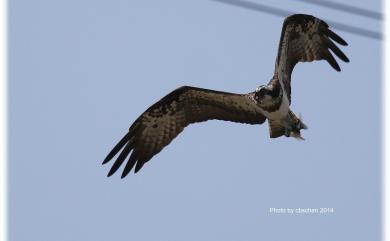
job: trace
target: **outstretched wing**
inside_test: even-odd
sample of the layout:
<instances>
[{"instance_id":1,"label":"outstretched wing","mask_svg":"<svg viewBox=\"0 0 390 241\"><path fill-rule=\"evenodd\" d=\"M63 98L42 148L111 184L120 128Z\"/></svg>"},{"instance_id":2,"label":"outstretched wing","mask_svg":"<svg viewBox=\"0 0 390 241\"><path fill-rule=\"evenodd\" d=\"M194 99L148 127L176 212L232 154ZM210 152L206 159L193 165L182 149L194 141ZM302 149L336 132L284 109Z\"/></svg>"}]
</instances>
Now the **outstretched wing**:
<instances>
[{"instance_id":1,"label":"outstretched wing","mask_svg":"<svg viewBox=\"0 0 390 241\"><path fill-rule=\"evenodd\" d=\"M135 172L138 172L144 164L171 142L186 126L192 123L205 121L214 119L252 124L260 124L264 122L265 118L262 114L260 109L254 101L253 97L254 93L244 94L235 94L204 89L185 86L175 90L147 109L131 126L128 132L118 143L107 156L102 164L109 162L120 150L122 150L108 174L110 176L115 173L128 156L126 165L122 174L122 178L126 176L135 165Z\"/></svg>"},{"instance_id":2,"label":"outstretched wing","mask_svg":"<svg viewBox=\"0 0 390 241\"><path fill-rule=\"evenodd\" d=\"M329 29L329 25L322 20L310 15L296 14L286 18L283 25L275 68L275 75L277 75L278 79L283 82L286 92L291 103L291 76L294 66L299 62L310 62L314 60L326 60L335 70L340 71L340 67L335 59L329 50L329 49L338 57L345 62L349 62L347 56L331 41L333 40L338 43L345 46L348 44L342 38Z\"/></svg>"}]
</instances>

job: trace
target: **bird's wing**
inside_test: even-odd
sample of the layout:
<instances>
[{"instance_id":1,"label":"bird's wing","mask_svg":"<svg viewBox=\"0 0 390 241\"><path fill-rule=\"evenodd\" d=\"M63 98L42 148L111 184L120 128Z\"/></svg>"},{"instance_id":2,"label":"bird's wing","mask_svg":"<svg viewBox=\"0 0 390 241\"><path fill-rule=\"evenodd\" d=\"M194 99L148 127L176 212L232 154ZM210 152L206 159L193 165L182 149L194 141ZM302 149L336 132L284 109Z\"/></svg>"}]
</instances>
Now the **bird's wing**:
<instances>
[{"instance_id":1,"label":"bird's wing","mask_svg":"<svg viewBox=\"0 0 390 241\"><path fill-rule=\"evenodd\" d=\"M345 54L335 45L334 41L342 45L347 45L346 41L329 29L328 24L322 20L310 15L296 14L288 17L284 20L275 67L275 74L281 82L282 81L291 103L291 74L295 65L299 62L310 62L314 60L326 60L335 70L340 71L340 67L330 51L330 50L338 57L345 62L349 62L349 60Z\"/></svg>"},{"instance_id":2,"label":"bird's wing","mask_svg":"<svg viewBox=\"0 0 390 241\"><path fill-rule=\"evenodd\" d=\"M126 176L135 165L135 172L138 172L143 165L172 141L188 124L214 119L252 124L260 124L264 122L266 118L262 114L260 109L256 104L254 100L254 93L244 94L236 94L216 91L192 87L185 86L175 90L167 95L147 109L131 126L128 132L117 144L107 156L103 162L104 164L111 160L114 156L122 150L109 172L108 177L117 171L127 157L128 161L122 174L122 178Z\"/></svg>"}]
</instances>

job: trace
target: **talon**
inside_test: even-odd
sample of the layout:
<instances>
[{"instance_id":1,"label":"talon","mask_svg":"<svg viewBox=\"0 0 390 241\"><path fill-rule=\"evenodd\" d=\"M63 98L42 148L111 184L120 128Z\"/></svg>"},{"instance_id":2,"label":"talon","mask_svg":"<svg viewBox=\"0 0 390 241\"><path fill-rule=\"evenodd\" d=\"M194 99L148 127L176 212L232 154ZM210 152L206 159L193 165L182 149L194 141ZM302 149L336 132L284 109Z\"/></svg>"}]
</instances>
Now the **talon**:
<instances>
[{"instance_id":1,"label":"talon","mask_svg":"<svg viewBox=\"0 0 390 241\"><path fill-rule=\"evenodd\" d=\"M301 122L300 125L300 129L308 129L307 125L305 125L305 124Z\"/></svg>"},{"instance_id":2,"label":"talon","mask_svg":"<svg viewBox=\"0 0 390 241\"><path fill-rule=\"evenodd\" d=\"M291 130L285 129L285 135L286 137L290 137L290 134Z\"/></svg>"}]
</instances>

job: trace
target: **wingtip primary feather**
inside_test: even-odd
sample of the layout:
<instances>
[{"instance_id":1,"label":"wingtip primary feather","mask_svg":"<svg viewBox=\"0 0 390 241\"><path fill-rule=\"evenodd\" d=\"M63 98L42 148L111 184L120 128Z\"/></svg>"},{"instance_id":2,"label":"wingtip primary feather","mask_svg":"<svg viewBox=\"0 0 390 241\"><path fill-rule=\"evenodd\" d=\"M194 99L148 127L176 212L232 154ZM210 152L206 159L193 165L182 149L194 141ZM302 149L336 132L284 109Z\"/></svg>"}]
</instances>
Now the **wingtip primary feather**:
<instances>
[{"instance_id":1,"label":"wingtip primary feather","mask_svg":"<svg viewBox=\"0 0 390 241\"><path fill-rule=\"evenodd\" d=\"M132 144L133 143L129 142L127 144L114 163L110 170L108 174L108 177L114 174L119 168L122 164L126 158L127 156L130 152L132 148Z\"/></svg>"},{"instance_id":2,"label":"wingtip primary feather","mask_svg":"<svg viewBox=\"0 0 390 241\"><path fill-rule=\"evenodd\" d=\"M103 161L102 164L103 165L109 162L126 144L130 139L131 134L129 131L115 146L109 153Z\"/></svg>"},{"instance_id":3,"label":"wingtip primary feather","mask_svg":"<svg viewBox=\"0 0 390 241\"><path fill-rule=\"evenodd\" d=\"M135 163L136 165L134 171L135 174L138 173L144 164L144 162L139 160L137 161L134 160L133 162L128 161L130 162L126 163L130 165L129 169L126 164L125 170L124 170L121 175L121 179L125 178L131 171Z\"/></svg>"},{"instance_id":4,"label":"wingtip primary feather","mask_svg":"<svg viewBox=\"0 0 390 241\"><path fill-rule=\"evenodd\" d=\"M343 61L345 62L349 62L349 58L335 45L332 41L327 38L324 39L324 40L328 48L339 58Z\"/></svg>"},{"instance_id":5,"label":"wingtip primary feather","mask_svg":"<svg viewBox=\"0 0 390 241\"><path fill-rule=\"evenodd\" d=\"M135 173L137 173L139 170L140 172L140 170L143 166L145 162L141 160L139 160L136 165L134 172Z\"/></svg>"},{"instance_id":6,"label":"wingtip primary feather","mask_svg":"<svg viewBox=\"0 0 390 241\"><path fill-rule=\"evenodd\" d=\"M327 51L325 59L326 59L326 60L336 71L340 72L341 70L341 69L338 63L337 62L334 58L332 54L328 51Z\"/></svg>"},{"instance_id":7,"label":"wingtip primary feather","mask_svg":"<svg viewBox=\"0 0 390 241\"><path fill-rule=\"evenodd\" d=\"M134 150L130 157L129 156L128 162L127 162L125 167L122 173L121 178L124 178L125 177L130 173L134 166L137 161L136 154L137 156L137 150Z\"/></svg>"},{"instance_id":8,"label":"wingtip primary feather","mask_svg":"<svg viewBox=\"0 0 390 241\"><path fill-rule=\"evenodd\" d=\"M110 170L110 171L107 175L107 177L109 177L113 175L115 173L113 172Z\"/></svg>"},{"instance_id":9,"label":"wingtip primary feather","mask_svg":"<svg viewBox=\"0 0 390 241\"><path fill-rule=\"evenodd\" d=\"M340 44L340 45L347 46L348 46L348 43L342 38L334 32L331 30L327 28L325 30L325 34L333 40Z\"/></svg>"},{"instance_id":10,"label":"wingtip primary feather","mask_svg":"<svg viewBox=\"0 0 390 241\"><path fill-rule=\"evenodd\" d=\"M111 154L112 150L106 157L103 161L102 164L103 165L109 162L116 154L115 152L115 154Z\"/></svg>"}]
</instances>

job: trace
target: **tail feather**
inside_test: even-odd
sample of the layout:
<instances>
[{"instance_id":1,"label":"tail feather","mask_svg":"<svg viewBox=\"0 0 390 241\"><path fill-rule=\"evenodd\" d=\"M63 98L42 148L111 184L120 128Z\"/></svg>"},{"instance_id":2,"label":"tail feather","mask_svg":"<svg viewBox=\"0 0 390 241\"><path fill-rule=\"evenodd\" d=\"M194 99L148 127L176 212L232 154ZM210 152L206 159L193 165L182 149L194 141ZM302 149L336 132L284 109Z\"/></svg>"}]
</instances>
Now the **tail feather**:
<instances>
[{"instance_id":1,"label":"tail feather","mask_svg":"<svg viewBox=\"0 0 390 241\"><path fill-rule=\"evenodd\" d=\"M279 122L272 120L268 119L269 128L270 138L276 138L284 135L285 133L285 127L280 124Z\"/></svg>"}]
</instances>

